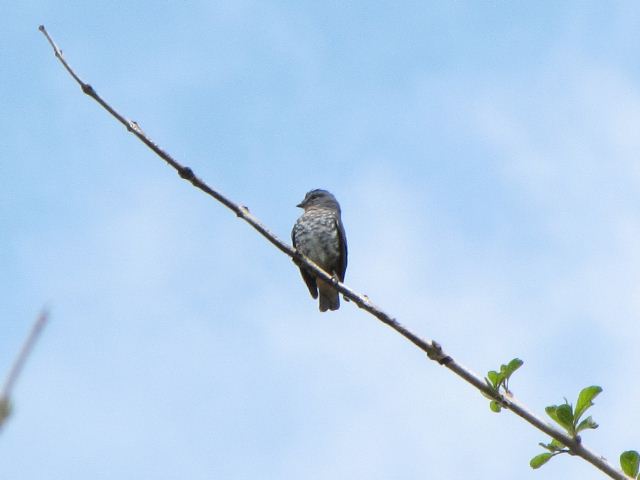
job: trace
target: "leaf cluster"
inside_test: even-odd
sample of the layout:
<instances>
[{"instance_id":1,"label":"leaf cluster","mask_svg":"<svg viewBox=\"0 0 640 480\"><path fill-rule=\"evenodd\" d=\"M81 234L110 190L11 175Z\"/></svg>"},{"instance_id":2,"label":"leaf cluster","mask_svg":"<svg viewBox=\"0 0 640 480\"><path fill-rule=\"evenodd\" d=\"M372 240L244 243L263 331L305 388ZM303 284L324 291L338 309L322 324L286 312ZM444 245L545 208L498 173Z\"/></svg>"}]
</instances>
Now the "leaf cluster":
<instances>
[{"instance_id":1,"label":"leaf cluster","mask_svg":"<svg viewBox=\"0 0 640 480\"><path fill-rule=\"evenodd\" d=\"M596 429L598 425L591 416L582 419L584 414L593 404L593 399L602 392L602 388L598 386L590 386L582 389L578 397L575 407L565 398L564 404L547 406L545 409L546 413L574 439L579 439L579 433L588 429ZM546 444L542 443L538 444L549 451L540 454L532 458L530 462L530 466L535 469L539 468L555 456L562 453L570 453L569 449L556 439L552 439L550 443Z\"/></svg>"},{"instance_id":2,"label":"leaf cluster","mask_svg":"<svg viewBox=\"0 0 640 480\"><path fill-rule=\"evenodd\" d=\"M501 387L507 395L511 395L509 388L509 381L512 374L523 365L523 361L519 358L515 358L506 364L501 364L499 371L492 370L488 372L485 378L486 384L497 394L501 393L500 392ZM490 409L496 413L501 412L502 406L499 401L491 398Z\"/></svg>"}]
</instances>

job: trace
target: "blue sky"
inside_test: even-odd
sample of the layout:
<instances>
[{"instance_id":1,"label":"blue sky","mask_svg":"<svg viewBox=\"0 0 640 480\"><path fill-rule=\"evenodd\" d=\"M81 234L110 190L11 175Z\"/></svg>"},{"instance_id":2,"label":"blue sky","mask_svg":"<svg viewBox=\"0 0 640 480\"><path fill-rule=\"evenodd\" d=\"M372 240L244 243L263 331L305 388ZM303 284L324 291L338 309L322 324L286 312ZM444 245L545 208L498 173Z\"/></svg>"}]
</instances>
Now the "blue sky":
<instances>
[{"instance_id":1,"label":"blue sky","mask_svg":"<svg viewBox=\"0 0 640 480\"><path fill-rule=\"evenodd\" d=\"M479 393L430 361L406 341L349 303L333 314L319 314L294 265L230 212L189 186L82 93L55 60L37 26L44 22L79 75L169 152L215 188L247 207L279 236L287 241L305 191L319 186L331 190L341 202L350 250L346 284L370 297L415 332L438 340L453 357L481 374L518 355L526 363L511 384L518 398L542 416L544 406L574 398L582 387L596 383L605 389L592 411L601 428L584 436L585 444L614 461L624 449L640 449L640 387L637 382L640 299L640 59L640 7L631 2L293 2L231 1L213 2L12 2L0 18L2 46L0 188L0 369L6 370L41 306L51 306L51 322L14 391L15 413L0 436L0 478L9 480L146 478L321 479L603 478L594 468L573 458L559 458L535 473L527 465L546 437L508 413L493 415Z\"/></svg>"}]
</instances>

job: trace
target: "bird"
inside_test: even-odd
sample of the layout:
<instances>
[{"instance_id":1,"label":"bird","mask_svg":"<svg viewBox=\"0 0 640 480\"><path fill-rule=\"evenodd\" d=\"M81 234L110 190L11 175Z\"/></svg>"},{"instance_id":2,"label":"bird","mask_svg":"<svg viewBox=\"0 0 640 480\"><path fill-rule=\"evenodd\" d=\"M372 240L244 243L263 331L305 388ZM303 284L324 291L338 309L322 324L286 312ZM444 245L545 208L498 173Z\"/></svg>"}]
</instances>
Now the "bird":
<instances>
[{"instance_id":1,"label":"bird","mask_svg":"<svg viewBox=\"0 0 640 480\"><path fill-rule=\"evenodd\" d=\"M301 203L296 206L304 209L304 213L298 218L292 229L292 240L294 248L314 262L331 276L343 283L347 266L347 242L344 228L342 223L340 206L334 195L324 189L315 189L308 192ZM312 274L304 266L300 266L300 271L312 297L316 299L319 295L319 311L338 310L340 303L338 291L330 284Z\"/></svg>"}]
</instances>

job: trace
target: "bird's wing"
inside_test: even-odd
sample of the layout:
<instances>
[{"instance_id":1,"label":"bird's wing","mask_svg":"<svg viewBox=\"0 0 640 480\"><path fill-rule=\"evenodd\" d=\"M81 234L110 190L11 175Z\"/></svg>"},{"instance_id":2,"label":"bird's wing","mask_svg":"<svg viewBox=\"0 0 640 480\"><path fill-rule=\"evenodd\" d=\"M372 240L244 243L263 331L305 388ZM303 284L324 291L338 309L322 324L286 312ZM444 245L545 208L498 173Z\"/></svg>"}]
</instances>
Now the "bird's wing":
<instances>
[{"instance_id":1,"label":"bird's wing","mask_svg":"<svg viewBox=\"0 0 640 480\"><path fill-rule=\"evenodd\" d=\"M302 267L300 267L300 271L303 278L307 286L312 297L316 299L318 296L317 286L315 278L310 274Z\"/></svg>"},{"instance_id":2,"label":"bird's wing","mask_svg":"<svg viewBox=\"0 0 640 480\"><path fill-rule=\"evenodd\" d=\"M339 217L336 220L336 226L338 230L338 236L340 255L337 263L338 271L336 272L341 282L343 282L346 273L348 252L347 247L347 241L345 231L342 223Z\"/></svg>"}]
</instances>

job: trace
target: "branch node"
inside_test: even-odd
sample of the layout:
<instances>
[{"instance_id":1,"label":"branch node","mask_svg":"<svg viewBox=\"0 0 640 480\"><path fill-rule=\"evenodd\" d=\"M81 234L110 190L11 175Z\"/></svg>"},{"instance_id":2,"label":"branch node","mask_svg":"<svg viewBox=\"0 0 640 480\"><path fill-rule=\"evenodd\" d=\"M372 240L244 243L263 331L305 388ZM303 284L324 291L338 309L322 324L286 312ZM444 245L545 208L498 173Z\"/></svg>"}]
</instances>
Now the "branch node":
<instances>
[{"instance_id":1,"label":"branch node","mask_svg":"<svg viewBox=\"0 0 640 480\"><path fill-rule=\"evenodd\" d=\"M180 177L186 180L191 181L195 178L195 176L192 170L188 167L181 167L183 168L179 168L178 173Z\"/></svg>"},{"instance_id":2,"label":"branch node","mask_svg":"<svg viewBox=\"0 0 640 480\"><path fill-rule=\"evenodd\" d=\"M237 211L236 210L236 215L241 218L244 217L250 213L249 209L247 206L243 205L239 205L239 207Z\"/></svg>"},{"instance_id":3,"label":"branch node","mask_svg":"<svg viewBox=\"0 0 640 480\"><path fill-rule=\"evenodd\" d=\"M126 127L129 132L133 133L137 133L143 135L144 135L144 133L137 122L133 120L129 120L131 121L128 121Z\"/></svg>"},{"instance_id":4,"label":"branch node","mask_svg":"<svg viewBox=\"0 0 640 480\"><path fill-rule=\"evenodd\" d=\"M86 94L93 97L94 96L97 94L91 85L86 83L82 83L81 86L82 91Z\"/></svg>"},{"instance_id":5,"label":"branch node","mask_svg":"<svg viewBox=\"0 0 640 480\"><path fill-rule=\"evenodd\" d=\"M440 344L433 339L431 342L431 349L427 353L428 358L432 360L436 361L441 365L446 365L452 361L452 358L444 353Z\"/></svg>"}]
</instances>

